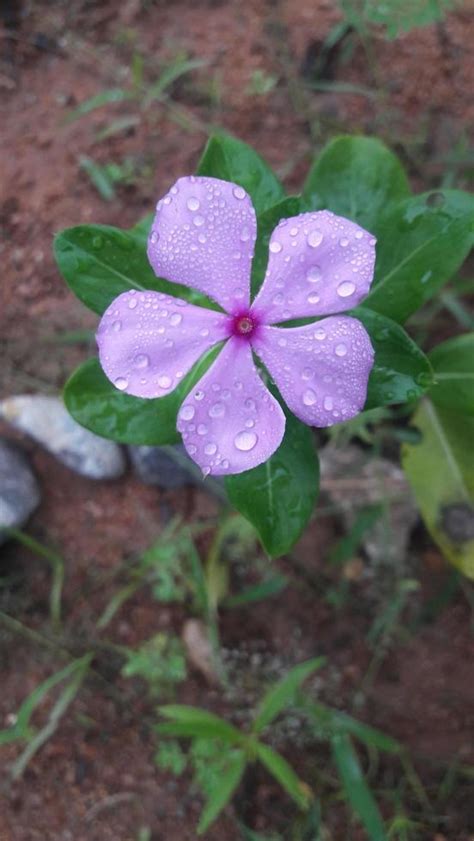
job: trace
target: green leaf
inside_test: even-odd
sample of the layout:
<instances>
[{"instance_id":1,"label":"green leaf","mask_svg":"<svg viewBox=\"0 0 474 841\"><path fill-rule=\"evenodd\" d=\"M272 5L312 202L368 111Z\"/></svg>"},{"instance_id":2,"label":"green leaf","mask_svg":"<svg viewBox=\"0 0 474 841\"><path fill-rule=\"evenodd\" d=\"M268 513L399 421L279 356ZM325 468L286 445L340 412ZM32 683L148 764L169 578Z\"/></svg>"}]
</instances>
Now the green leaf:
<instances>
[{"instance_id":1,"label":"green leaf","mask_svg":"<svg viewBox=\"0 0 474 841\"><path fill-rule=\"evenodd\" d=\"M230 135L222 133L214 135L209 139L197 169L197 174L203 176L209 176L236 183L242 186L251 196L257 215L284 198L284 189L275 174L255 150L243 142Z\"/></svg>"},{"instance_id":2,"label":"green leaf","mask_svg":"<svg viewBox=\"0 0 474 841\"><path fill-rule=\"evenodd\" d=\"M214 348L199 361L172 393L164 397L150 400L131 396L117 390L104 374L98 359L91 359L79 366L65 385L64 394L64 401L68 410L78 423L100 436L114 440L120 443L155 446L176 443L181 440L176 428L176 419L179 408L185 396L207 369L220 348Z\"/></svg>"},{"instance_id":3,"label":"green leaf","mask_svg":"<svg viewBox=\"0 0 474 841\"><path fill-rule=\"evenodd\" d=\"M325 658L319 657L299 664L290 670L286 676L268 691L261 702L253 724L253 731L260 734L279 714L286 707L292 703L297 690L310 674L325 664Z\"/></svg>"},{"instance_id":4,"label":"green leaf","mask_svg":"<svg viewBox=\"0 0 474 841\"><path fill-rule=\"evenodd\" d=\"M87 99L81 103L72 111L67 115L67 122L71 122L97 109L109 104L119 102L133 98L132 93L126 89L118 88L102 91L102 92Z\"/></svg>"},{"instance_id":5,"label":"green leaf","mask_svg":"<svg viewBox=\"0 0 474 841\"><path fill-rule=\"evenodd\" d=\"M435 385L430 389L430 396L434 403L442 407L456 409L470 414L474 414L474 333L469 333L448 340L440 344L428 355L434 370Z\"/></svg>"},{"instance_id":6,"label":"green leaf","mask_svg":"<svg viewBox=\"0 0 474 841\"><path fill-rule=\"evenodd\" d=\"M82 225L64 230L57 235L54 242L54 253L59 268L68 285L77 297L90 309L101 315L118 295L130 289L142 290L149 289L163 292L214 309L217 305L193 290L156 277L148 261L142 228L135 235L134 230L126 231L104 225Z\"/></svg>"},{"instance_id":7,"label":"green leaf","mask_svg":"<svg viewBox=\"0 0 474 841\"><path fill-rule=\"evenodd\" d=\"M422 441L415 445L405 444L402 449L402 463L415 495L422 516L428 530L447 558L467 576L474 579L474 417L436 406L426 399L418 408L412 419L412 424L422 432Z\"/></svg>"},{"instance_id":8,"label":"green leaf","mask_svg":"<svg viewBox=\"0 0 474 841\"><path fill-rule=\"evenodd\" d=\"M205 737L220 739L227 742L240 743L245 738L239 730L218 716L203 709L184 705L173 704L158 707L159 712L165 717L172 720L172 724L157 725L159 732L191 737Z\"/></svg>"},{"instance_id":9,"label":"green leaf","mask_svg":"<svg viewBox=\"0 0 474 841\"><path fill-rule=\"evenodd\" d=\"M300 780L286 760L278 753L266 745L257 742L256 749L258 758L265 766L270 773L281 785L300 808L305 810L309 807L311 796L311 792L307 785Z\"/></svg>"},{"instance_id":10,"label":"green leaf","mask_svg":"<svg viewBox=\"0 0 474 841\"><path fill-rule=\"evenodd\" d=\"M252 296L256 295L263 281L268 261L268 250L270 237L274 229L281 219L288 218L297 215L301 212L301 205L299 197L288 197L259 215L258 220L258 230L254 256L252 264L252 271L251 284Z\"/></svg>"},{"instance_id":11,"label":"green leaf","mask_svg":"<svg viewBox=\"0 0 474 841\"><path fill-rule=\"evenodd\" d=\"M422 396L433 380L430 363L422 351L400 326L390 319L360 306L351 313L363 323L369 334L375 353L375 363L369 378L367 402L364 409L370 409L390 404L412 401Z\"/></svg>"},{"instance_id":12,"label":"green leaf","mask_svg":"<svg viewBox=\"0 0 474 841\"><path fill-rule=\"evenodd\" d=\"M325 737L344 734L354 736L369 747L391 753L400 753L402 749L401 745L394 739L382 732L357 720L345 713L322 704L304 701L302 708L315 728L317 735L322 733Z\"/></svg>"},{"instance_id":13,"label":"green leaf","mask_svg":"<svg viewBox=\"0 0 474 841\"><path fill-rule=\"evenodd\" d=\"M389 204L402 199L411 194L406 175L398 158L379 140L367 137L342 136L334 139L325 147L313 165L303 188L303 200L305 209L314 210L326 208L337 214L351 219L374 233L378 216Z\"/></svg>"},{"instance_id":14,"label":"green leaf","mask_svg":"<svg viewBox=\"0 0 474 841\"><path fill-rule=\"evenodd\" d=\"M304 529L312 513L317 497L319 485L319 467L311 430L289 414L286 420L286 430L282 444L268 461L251 470L226 478L226 488L231 502L254 526L267 553L272 557L278 557L289 551Z\"/></svg>"},{"instance_id":15,"label":"green leaf","mask_svg":"<svg viewBox=\"0 0 474 841\"><path fill-rule=\"evenodd\" d=\"M333 755L340 777L343 788L348 801L364 826L371 841L386 841L386 835L383 820L376 802L362 772L356 752L349 737L345 735L340 734L332 738L332 745Z\"/></svg>"},{"instance_id":16,"label":"green leaf","mask_svg":"<svg viewBox=\"0 0 474 841\"><path fill-rule=\"evenodd\" d=\"M171 64L163 70L158 79L148 89L143 102L143 107L148 107L155 98L161 99L163 95L171 85L180 78L194 70L206 66L209 62L203 59L190 59L179 57L178 60Z\"/></svg>"},{"instance_id":17,"label":"green leaf","mask_svg":"<svg viewBox=\"0 0 474 841\"><path fill-rule=\"evenodd\" d=\"M372 290L364 302L364 307L368 307L388 316L401 323L438 292L460 267L469 253L474 241L474 196L455 189L425 193L408 199L387 210L382 216L374 231L378 238L375 278Z\"/></svg>"},{"instance_id":18,"label":"green leaf","mask_svg":"<svg viewBox=\"0 0 474 841\"><path fill-rule=\"evenodd\" d=\"M236 750L228 755L225 770L222 771L218 783L213 790L207 801L206 805L201 815L197 830L198 834L204 833L231 799L241 780L246 766L246 756L244 750Z\"/></svg>"}]
</instances>

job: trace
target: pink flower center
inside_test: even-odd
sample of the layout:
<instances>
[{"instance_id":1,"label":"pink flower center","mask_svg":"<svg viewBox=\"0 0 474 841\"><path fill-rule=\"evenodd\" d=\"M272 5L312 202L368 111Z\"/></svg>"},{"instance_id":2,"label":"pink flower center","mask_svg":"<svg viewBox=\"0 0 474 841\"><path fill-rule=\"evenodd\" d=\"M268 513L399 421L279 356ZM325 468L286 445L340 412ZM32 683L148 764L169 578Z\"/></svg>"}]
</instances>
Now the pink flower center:
<instances>
[{"instance_id":1,"label":"pink flower center","mask_svg":"<svg viewBox=\"0 0 474 841\"><path fill-rule=\"evenodd\" d=\"M249 339L252 335L258 326L258 322L254 315L249 312L243 312L233 316L232 327L232 335L244 338Z\"/></svg>"}]
</instances>

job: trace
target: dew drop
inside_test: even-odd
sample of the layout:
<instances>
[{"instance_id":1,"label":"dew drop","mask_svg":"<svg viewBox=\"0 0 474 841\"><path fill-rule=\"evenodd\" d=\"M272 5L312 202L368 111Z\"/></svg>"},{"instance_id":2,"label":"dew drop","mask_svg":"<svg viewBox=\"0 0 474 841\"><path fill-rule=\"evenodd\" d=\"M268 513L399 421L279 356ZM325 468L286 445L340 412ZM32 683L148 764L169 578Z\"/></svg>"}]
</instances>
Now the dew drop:
<instances>
[{"instance_id":1,"label":"dew drop","mask_svg":"<svg viewBox=\"0 0 474 841\"><path fill-rule=\"evenodd\" d=\"M193 222L196 227L200 227L204 225L205 221L204 217L200 215L196 215L193 219Z\"/></svg>"},{"instance_id":2,"label":"dew drop","mask_svg":"<svg viewBox=\"0 0 474 841\"><path fill-rule=\"evenodd\" d=\"M312 406L316 403L317 399L315 392L311 389L306 389L302 397L304 405L308 406Z\"/></svg>"},{"instance_id":3,"label":"dew drop","mask_svg":"<svg viewBox=\"0 0 474 841\"><path fill-rule=\"evenodd\" d=\"M284 301L284 297L281 293L277 293L273 299L273 304L277 305L281 305Z\"/></svg>"},{"instance_id":4,"label":"dew drop","mask_svg":"<svg viewBox=\"0 0 474 841\"><path fill-rule=\"evenodd\" d=\"M307 271L306 276L307 281L311 283L315 283L321 280L322 275L321 268L317 265L313 266Z\"/></svg>"},{"instance_id":5,"label":"dew drop","mask_svg":"<svg viewBox=\"0 0 474 841\"><path fill-rule=\"evenodd\" d=\"M129 298L128 305L129 309L135 309L137 306L138 302L136 298L131 298L130 300Z\"/></svg>"},{"instance_id":6,"label":"dew drop","mask_svg":"<svg viewBox=\"0 0 474 841\"><path fill-rule=\"evenodd\" d=\"M186 421L192 420L195 414L195 410L193 406L188 404L181 408L179 415L180 418Z\"/></svg>"},{"instance_id":7,"label":"dew drop","mask_svg":"<svg viewBox=\"0 0 474 841\"><path fill-rule=\"evenodd\" d=\"M255 421L252 419L250 418L246 420L245 423L246 428L250 429L254 427L255 425Z\"/></svg>"},{"instance_id":8,"label":"dew drop","mask_svg":"<svg viewBox=\"0 0 474 841\"><path fill-rule=\"evenodd\" d=\"M189 454L192 456L193 455L197 452L197 450L196 446L192 445L188 445L187 449Z\"/></svg>"},{"instance_id":9,"label":"dew drop","mask_svg":"<svg viewBox=\"0 0 474 841\"><path fill-rule=\"evenodd\" d=\"M207 240L207 238L205 234L204 233L200 233L198 236L198 240L201 244L205 244Z\"/></svg>"},{"instance_id":10,"label":"dew drop","mask_svg":"<svg viewBox=\"0 0 474 841\"><path fill-rule=\"evenodd\" d=\"M278 339L278 345L281 347L285 347L287 344L287 339L283 337Z\"/></svg>"},{"instance_id":11,"label":"dew drop","mask_svg":"<svg viewBox=\"0 0 474 841\"><path fill-rule=\"evenodd\" d=\"M339 240L340 247L346 248L349 244L349 239L348 239L344 237Z\"/></svg>"},{"instance_id":12,"label":"dew drop","mask_svg":"<svg viewBox=\"0 0 474 841\"><path fill-rule=\"evenodd\" d=\"M151 234L150 240L152 244L156 244L158 242L159 238L159 234L155 229Z\"/></svg>"},{"instance_id":13,"label":"dew drop","mask_svg":"<svg viewBox=\"0 0 474 841\"><path fill-rule=\"evenodd\" d=\"M203 328L200 332L200 336L205 337L207 337L209 334L209 329L207 328Z\"/></svg>"},{"instance_id":14,"label":"dew drop","mask_svg":"<svg viewBox=\"0 0 474 841\"><path fill-rule=\"evenodd\" d=\"M196 211L198 210L200 206L200 202L195 196L191 197L187 200L187 206L190 211Z\"/></svg>"},{"instance_id":15,"label":"dew drop","mask_svg":"<svg viewBox=\"0 0 474 841\"><path fill-rule=\"evenodd\" d=\"M244 189L240 186L236 186L233 190L233 194L238 200L242 200L244 199L246 194Z\"/></svg>"},{"instance_id":16,"label":"dew drop","mask_svg":"<svg viewBox=\"0 0 474 841\"><path fill-rule=\"evenodd\" d=\"M148 367L150 361L148 356L145 354L139 354L135 357L134 361L135 367L142 369Z\"/></svg>"},{"instance_id":17,"label":"dew drop","mask_svg":"<svg viewBox=\"0 0 474 841\"><path fill-rule=\"evenodd\" d=\"M250 231L248 227L244 227L241 232L240 239L243 243L249 240L251 235Z\"/></svg>"},{"instance_id":18,"label":"dew drop","mask_svg":"<svg viewBox=\"0 0 474 841\"><path fill-rule=\"evenodd\" d=\"M323 341L326 337L326 333L322 328L318 328L315 332L313 337L320 341Z\"/></svg>"},{"instance_id":19,"label":"dew drop","mask_svg":"<svg viewBox=\"0 0 474 841\"><path fill-rule=\"evenodd\" d=\"M340 357L344 357L347 353L347 346L343 343L341 343L335 346L335 354Z\"/></svg>"},{"instance_id":20,"label":"dew drop","mask_svg":"<svg viewBox=\"0 0 474 841\"><path fill-rule=\"evenodd\" d=\"M320 297L315 293L310 293L307 297L307 302L311 304L315 304L319 303L320 299Z\"/></svg>"},{"instance_id":21,"label":"dew drop","mask_svg":"<svg viewBox=\"0 0 474 841\"><path fill-rule=\"evenodd\" d=\"M312 378L313 374L313 372L311 368L305 367L302 372L301 375L302 379L307 381L308 380Z\"/></svg>"},{"instance_id":22,"label":"dew drop","mask_svg":"<svg viewBox=\"0 0 474 841\"><path fill-rule=\"evenodd\" d=\"M116 388L122 391L126 389L128 385L128 380L123 377L119 377L114 380L114 384Z\"/></svg>"},{"instance_id":23,"label":"dew drop","mask_svg":"<svg viewBox=\"0 0 474 841\"><path fill-rule=\"evenodd\" d=\"M210 407L208 413L211 418L216 418L223 417L225 413L225 406L221 402L217 402Z\"/></svg>"},{"instance_id":24,"label":"dew drop","mask_svg":"<svg viewBox=\"0 0 474 841\"><path fill-rule=\"evenodd\" d=\"M226 400L231 396L231 393L229 389L224 389L222 392L222 398Z\"/></svg>"},{"instance_id":25,"label":"dew drop","mask_svg":"<svg viewBox=\"0 0 474 841\"><path fill-rule=\"evenodd\" d=\"M343 281L338 285L337 290L338 295L343 298L351 296L355 292L356 288L355 284L351 281Z\"/></svg>"},{"instance_id":26,"label":"dew drop","mask_svg":"<svg viewBox=\"0 0 474 841\"><path fill-rule=\"evenodd\" d=\"M362 239L363 237L363 232L360 230L358 230L355 234L355 238L358 240Z\"/></svg>"},{"instance_id":27,"label":"dew drop","mask_svg":"<svg viewBox=\"0 0 474 841\"><path fill-rule=\"evenodd\" d=\"M251 398L247 398L245 401L245 408L251 411L255 410L256 406L255 401Z\"/></svg>"},{"instance_id":28,"label":"dew drop","mask_svg":"<svg viewBox=\"0 0 474 841\"><path fill-rule=\"evenodd\" d=\"M332 411L333 409L333 400L331 396L326 396L323 402L323 406L326 411Z\"/></svg>"},{"instance_id":29,"label":"dew drop","mask_svg":"<svg viewBox=\"0 0 474 841\"><path fill-rule=\"evenodd\" d=\"M253 449L257 443L258 439L256 433L247 430L243 430L236 435L234 439L234 444L237 449L243 452L247 452Z\"/></svg>"},{"instance_id":30,"label":"dew drop","mask_svg":"<svg viewBox=\"0 0 474 841\"><path fill-rule=\"evenodd\" d=\"M182 319L182 315L179 313L173 313L170 318L170 324L173 326L177 326L181 323Z\"/></svg>"},{"instance_id":31,"label":"dew drop","mask_svg":"<svg viewBox=\"0 0 474 841\"><path fill-rule=\"evenodd\" d=\"M161 388L166 389L170 387L172 382L171 378L169 376L165 375L161 375L158 379L158 383Z\"/></svg>"},{"instance_id":32,"label":"dew drop","mask_svg":"<svg viewBox=\"0 0 474 841\"><path fill-rule=\"evenodd\" d=\"M322 232L318 230L314 230L309 233L307 240L309 246L314 248L319 246L323 240L323 236Z\"/></svg>"},{"instance_id":33,"label":"dew drop","mask_svg":"<svg viewBox=\"0 0 474 841\"><path fill-rule=\"evenodd\" d=\"M275 253L275 254L281 252L282 248L282 244L277 241L272 241L270 244L269 248L270 252Z\"/></svg>"},{"instance_id":34,"label":"dew drop","mask_svg":"<svg viewBox=\"0 0 474 841\"><path fill-rule=\"evenodd\" d=\"M217 451L217 446L215 443L211 442L207 444L206 444L204 448L204 452L205 454L210 456L214 455Z\"/></svg>"},{"instance_id":35,"label":"dew drop","mask_svg":"<svg viewBox=\"0 0 474 841\"><path fill-rule=\"evenodd\" d=\"M122 322L119 320L117 320L112 323L112 329L114 332L118 332L120 331L122 327Z\"/></svg>"},{"instance_id":36,"label":"dew drop","mask_svg":"<svg viewBox=\"0 0 474 841\"><path fill-rule=\"evenodd\" d=\"M229 461L226 459L225 458L222 462L222 466L224 469L228 469L229 467Z\"/></svg>"},{"instance_id":37,"label":"dew drop","mask_svg":"<svg viewBox=\"0 0 474 841\"><path fill-rule=\"evenodd\" d=\"M203 436L207 434L208 432L208 428L204 423L203 425L202 423L198 425L197 430L198 435Z\"/></svg>"},{"instance_id":38,"label":"dew drop","mask_svg":"<svg viewBox=\"0 0 474 841\"><path fill-rule=\"evenodd\" d=\"M200 390L196 390L194 393L194 397L196 401L201 401L204 397L204 391Z\"/></svg>"}]
</instances>

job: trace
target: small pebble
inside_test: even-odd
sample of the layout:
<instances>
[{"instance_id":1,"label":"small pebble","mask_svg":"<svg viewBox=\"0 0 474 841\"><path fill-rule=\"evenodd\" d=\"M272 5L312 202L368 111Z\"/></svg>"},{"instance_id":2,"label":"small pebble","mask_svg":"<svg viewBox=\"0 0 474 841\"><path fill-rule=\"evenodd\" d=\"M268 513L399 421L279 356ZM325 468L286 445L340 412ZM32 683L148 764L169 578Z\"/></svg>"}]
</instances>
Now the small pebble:
<instances>
[{"instance_id":1,"label":"small pebble","mask_svg":"<svg viewBox=\"0 0 474 841\"><path fill-rule=\"evenodd\" d=\"M23 453L4 439L0 439L0 543L4 542L6 536L1 529L12 528L21 528L38 505L40 501L40 492L38 484Z\"/></svg>"}]
</instances>

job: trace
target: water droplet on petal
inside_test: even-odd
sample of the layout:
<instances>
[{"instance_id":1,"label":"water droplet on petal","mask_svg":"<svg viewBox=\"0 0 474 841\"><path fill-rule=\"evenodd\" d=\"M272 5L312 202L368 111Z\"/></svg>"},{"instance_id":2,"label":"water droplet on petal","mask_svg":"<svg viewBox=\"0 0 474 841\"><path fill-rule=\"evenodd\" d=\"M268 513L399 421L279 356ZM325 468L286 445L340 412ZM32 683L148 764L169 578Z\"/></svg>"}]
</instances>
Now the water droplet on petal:
<instances>
[{"instance_id":1,"label":"water droplet on petal","mask_svg":"<svg viewBox=\"0 0 474 841\"><path fill-rule=\"evenodd\" d=\"M194 397L196 401L201 401L204 397L204 391L200 390L198 390L194 392Z\"/></svg>"},{"instance_id":2,"label":"water droplet on petal","mask_svg":"<svg viewBox=\"0 0 474 841\"><path fill-rule=\"evenodd\" d=\"M340 246L344 248L348 246L349 244L349 239L348 239L345 237L344 237L339 240L339 242Z\"/></svg>"},{"instance_id":3,"label":"water droplet on petal","mask_svg":"<svg viewBox=\"0 0 474 841\"><path fill-rule=\"evenodd\" d=\"M282 244L277 241L272 241L270 244L269 248L270 252L275 253L279 253L282 249Z\"/></svg>"},{"instance_id":4,"label":"water droplet on petal","mask_svg":"<svg viewBox=\"0 0 474 841\"><path fill-rule=\"evenodd\" d=\"M204 452L205 454L210 456L214 455L217 451L217 446L215 443L211 442L211 443L206 444L204 448Z\"/></svg>"},{"instance_id":5,"label":"water droplet on petal","mask_svg":"<svg viewBox=\"0 0 474 841\"><path fill-rule=\"evenodd\" d=\"M200 204L199 200L195 197L190 197L187 201L187 206L190 211L195 211L199 209L200 205Z\"/></svg>"},{"instance_id":6,"label":"water droplet on petal","mask_svg":"<svg viewBox=\"0 0 474 841\"><path fill-rule=\"evenodd\" d=\"M303 394L303 403L307 406L311 406L315 404L317 400L317 398L315 392L311 389L307 389Z\"/></svg>"},{"instance_id":7,"label":"water droplet on petal","mask_svg":"<svg viewBox=\"0 0 474 841\"><path fill-rule=\"evenodd\" d=\"M251 398L247 398L245 401L245 408L251 411L255 410L256 406L255 401Z\"/></svg>"},{"instance_id":8,"label":"water droplet on petal","mask_svg":"<svg viewBox=\"0 0 474 841\"><path fill-rule=\"evenodd\" d=\"M338 285L337 290L338 295L343 298L351 296L355 292L356 288L355 284L350 281L343 281Z\"/></svg>"},{"instance_id":9,"label":"water droplet on petal","mask_svg":"<svg viewBox=\"0 0 474 841\"><path fill-rule=\"evenodd\" d=\"M315 332L313 337L320 341L323 341L326 337L326 333L323 328L318 328Z\"/></svg>"},{"instance_id":10,"label":"water droplet on petal","mask_svg":"<svg viewBox=\"0 0 474 841\"><path fill-rule=\"evenodd\" d=\"M307 281L311 283L315 283L321 280L322 275L321 268L317 265L313 266L307 271L306 276Z\"/></svg>"},{"instance_id":11,"label":"water droplet on petal","mask_svg":"<svg viewBox=\"0 0 474 841\"><path fill-rule=\"evenodd\" d=\"M158 242L159 238L159 234L155 229L151 234L150 240L152 244L156 244Z\"/></svg>"},{"instance_id":12,"label":"water droplet on petal","mask_svg":"<svg viewBox=\"0 0 474 841\"><path fill-rule=\"evenodd\" d=\"M277 293L273 299L273 304L277 305L281 305L284 301L284 297L281 293Z\"/></svg>"},{"instance_id":13,"label":"water droplet on petal","mask_svg":"<svg viewBox=\"0 0 474 841\"><path fill-rule=\"evenodd\" d=\"M255 422L254 420L249 418L245 422L245 426L250 429L254 427L255 426Z\"/></svg>"},{"instance_id":14,"label":"water droplet on petal","mask_svg":"<svg viewBox=\"0 0 474 841\"><path fill-rule=\"evenodd\" d=\"M305 380L310 380L313 375L313 370L307 367L305 368L304 368L301 374L302 379Z\"/></svg>"},{"instance_id":15,"label":"water droplet on petal","mask_svg":"<svg viewBox=\"0 0 474 841\"><path fill-rule=\"evenodd\" d=\"M139 354L135 357L134 361L135 367L140 368L144 368L148 367L149 363L149 357L145 354Z\"/></svg>"},{"instance_id":16,"label":"water droplet on petal","mask_svg":"<svg viewBox=\"0 0 474 841\"><path fill-rule=\"evenodd\" d=\"M323 240L323 236L322 232L318 230L314 230L309 233L307 240L309 246L314 248L319 246Z\"/></svg>"},{"instance_id":17,"label":"water droplet on petal","mask_svg":"<svg viewBox=\"0 0 474 841\"><path fill-rule=\"evenodd\" d=\"M244 227L241 232L240 239L243 243L249 240L251 235L250 230L248 227Z\"/></svg>"},{"instance_id":18,"label":"water droplet on petal","mask_svg":"<svg viewBox=\"0 0 474 841\"><path fill-rule=\"evenodd\" d=\"M138 302L136 298L131 298L130 300L129 298L128 305L129 309L135 309L137 306Z\"/></svg>"},{"instance_id":19,"label":"water droplet on petal","mask_svg":"<svg viewBox=\"0 0 474 841\"><path fill-rule=\"evenodd\" d=\"M245 198L246 194L245 190L241 187L240 186L236 186L233 190L233 194L237 199L242 200Z\"/></svg>"},{"instance_id":20,"label":"water droplet on petal","mask_svg":"<svg viewBox=\"0 0 474 841\"><path fill-rule=\"evenodd\" d=\"M307 297L307 302L311 304L315 304L319 303L320 299L320 297L315 293L310 293Z\"/></svg>"},{"instance_id":21,"label":"water droplet on petal","mask_svg":"<svg viewBox=\"0 0 474 841\"><path fill-rule=\"evenodd\" d=\"M118 332L120 331L122 327L122 322L119 320L117 320L112 323L112 329L114 332Z\"/></svg>"},{"instance_id":22,"label":"water droplet on petal","mask_svg":"<svg viewBox=\"0 0 474 841\"><path fill-rule=\"evenodd\" d=\"M234 439L234 444L237 449L243 452L247 452L253 449L257 443L258 439L256 433L247 430L243 430L236 435Z\"/></svg>"},{"instance_id":23,"label":"water droplet on petal","mask_svg":"<svg viewBox=\"0 0 474 841\"><path fill-rule=\"evenodd\" d=\"M182 315L179 313L173 313L170 318L170 324L173 326L177 326L181 323L182 319Z\"/></svg>"},{"instance_id":24,"label":"water droplet on petal","mask_svg":"<svg viewBox=\"0 0 474 841\"><path fill-rule=\"evenodd\" d=\"M197 428L197 433L201 436L206 435L208 432L208 427L204 424L199 424Z\"/></svg>"},{"instance_id":25,"label":"water droplet on petal","mask_svg":"<svg viewBox=\"0 0 474 841\"><path fill-rule=\"evenodd\" d=\"M344 357L347 353L347 346L343 343L341 343L335 346L335 354L340 357Z\"/></svg>"},{"instance_id":26,"label":"water droplet on petal","mask_svg":"<svg viewBox=\"0 0 474 841\"><path fill-rule=\"evenodd\" d=\"M126 389L128 385L128 380L123 377L119 377L114 380L114 384L116 388L122 391Z\"/></svg>"},{"instance_id":27,"label":"water droplet on petal","mask_svg":"<svg viewBox=\"0 0 474 841\"><path fill-rule=\"evenodd\" d=\"M191 421L195 414L195 410L193 406L188 404L182 407L179 413L179 417L186 421Z\"/></svg>"},{"instance_id":28,"label":"water droplet on petal","mask_svg":"<svg viewBox=\"0 0 474 841\"><path fill-rule=\"evenodd\" d=\"M363 233L361 230L358 230L355 234L355 238L359 240L362 239L364 234Z\"/></svg>"},{"instance_id":29,"label":"water droplet on petal","mask_svg":"<svg viewBox=\"0 0 474 841\"><path fill-rule=\"evenodd\" d=\"M331 396L326 396L323 402L323 406L326 411L332 411L333 407L333 400Z\"/></svg>"},{"instance_id":30,"label":"water droplet on petal","mask_svg":"<svg viewBox=\"0 0 474 841\"><path fill-rule=\"evenodd\" d=\"M172 381L170 377L166 375L161 375L158 379L158 383L161 388L166 389L170 387L172 383Z\"/></svg>"},{"instance_id":31,"label":"water droplet on petal","mask_svg":"<svg viewBox=\"0 0 474 841\"><path fill-rule=\"evenodd\" d=\"M282 337L278 339L278 345L281 347L285 347L287 344L287 339L283 337Z\"/></svg>"},{"instance_id":32,"label":"water droplet on petal","mask_svg":"<svg viewBox=\"0 0 474 841\"><path fill-rule=\"evenodd\" d=\"M224 416L225 412L225 407L222 403L218 402L210 407L208 413L211 418L216 418Z\"/></svg>"},{"instance_id":33,"label":"water droplet on petal","mask_svg":"<svg viewBox=\"0 0 474 841\"><path fill-rule=\"evenodd\" d=\"M193 222L196 227L200 227L204 225L205 221L204 217L200 215L196 215L193 219Z\"/></svg>"}]
</instances>

